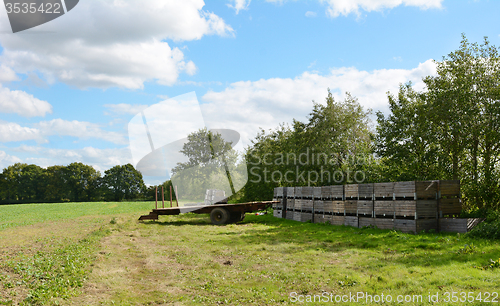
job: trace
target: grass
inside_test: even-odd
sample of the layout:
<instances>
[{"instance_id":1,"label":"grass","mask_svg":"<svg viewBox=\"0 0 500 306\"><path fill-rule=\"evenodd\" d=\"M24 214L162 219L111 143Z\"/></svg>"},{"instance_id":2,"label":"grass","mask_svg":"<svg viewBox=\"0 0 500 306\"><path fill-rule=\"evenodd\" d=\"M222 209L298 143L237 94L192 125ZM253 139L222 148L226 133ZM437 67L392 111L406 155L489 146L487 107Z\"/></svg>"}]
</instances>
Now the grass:
<instances>
[{"instance_id":1,"label":"grass","mask_svg":"<svg viewBox=\"0 0 500 306\"><path fill-rule=\"evenodd\" d=\"M212 226L207 215L160 216L159 222L137 222L138 215L147 213L152 203L75 203L71 204L51 204L47 206L23 205L18 207L28 213L24 218L13 207L0 207L1 218L11 224L0 231L0 242L3 247L0 253L0 304L119 305L146 305L161 304L184 305L292 305L294 297L312 298L316 295L345 295L363 292L373 295L412 297L422 295L422 301L408 304L417 305L435 304L428 301L428 296L437 294L442 305L447 293L457 292L457 299L462 294L471 292L470 298L500 291L500 241L472 239L463 235L426 233L417 235L369 228L360 229L320 224L302 223L275 218L270 215L258 216L249 213L242 223L223 226ZM469 305L492 304L475 300Z\"/></svg>"}]
</instances>

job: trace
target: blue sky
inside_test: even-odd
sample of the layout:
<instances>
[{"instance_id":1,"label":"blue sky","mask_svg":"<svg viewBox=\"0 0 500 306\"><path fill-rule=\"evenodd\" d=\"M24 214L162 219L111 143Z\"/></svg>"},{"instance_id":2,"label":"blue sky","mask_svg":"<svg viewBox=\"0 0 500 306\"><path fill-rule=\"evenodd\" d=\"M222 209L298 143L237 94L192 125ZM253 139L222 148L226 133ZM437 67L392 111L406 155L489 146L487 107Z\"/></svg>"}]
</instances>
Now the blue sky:
<instances>
[{"instance_id":1,"label":"blue sky","mask_svg":"<svg viewBox=\"0 0 500 306\"><path fill-rule=\"evenodd\" d=\"M396 92L399 84L412 81L417 89L422 89L421 78L436 72L432 59L436 60L458 48L463 32L471 42L481 42L486 35L492 44L500 46L500 28L498 24L500 1L385 0L353 0L267 1L229 0L225 1L137 0L84 0L64 16L35 28L13 34L4 7L0 9L0 169L19 161L43 166L64 165L77 161L92 165L101 172L117 164L133 163L128 136L128 123L141 110L170 98L195 91L203 117L217 127L237 130L241 135L240 149L249 144L261 127L267 129L276 127L280 122L291 122L292 118L304 120L312 106L312 100L322 103L329 87L337 99L342 99L346 91L357 97L364 107L387 112L386 91ZM167 121L182 110L172 110L164 115Z\"/></svg>"}]
</instances>

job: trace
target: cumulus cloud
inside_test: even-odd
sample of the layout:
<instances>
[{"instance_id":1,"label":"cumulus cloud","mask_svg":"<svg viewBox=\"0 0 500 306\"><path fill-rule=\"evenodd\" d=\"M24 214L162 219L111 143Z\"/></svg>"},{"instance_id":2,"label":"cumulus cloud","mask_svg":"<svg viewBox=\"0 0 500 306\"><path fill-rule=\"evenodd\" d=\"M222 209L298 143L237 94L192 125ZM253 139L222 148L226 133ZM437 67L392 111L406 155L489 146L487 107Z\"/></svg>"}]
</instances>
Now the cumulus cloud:
<instances>
[{"instance_id":1,"label":"cumulus cloud","mask_svg":"<svg viewBox=\"0 0 500 306\"><path fill-rule=\"evenodd\" d=\"M23 161L19 158L15 156L10 155L3 151L0 151L0 169L3 169L9 166L10 165L21 162Z\"/></svg>"},{"instance_id":2,"label":"cumulus cloud","mask_svg":"<svg viewBox=\"0 0 500 306\"><path fill-rule=\"evenodd\" d=\"M361 10L368 12L375 11L380 11L386 9L391 9L401 5L417 7L421 9L442 8L441 4L443 0L353 0L349 1L341 0L318 0L327 5L327 15L334 18L341 15L346 16L353 13L359 16Z\"/></svg>"},{"instance_id":3,"label":"cumulus cloud","mask_svg":"<svg viewBox=\"0 0 500 306\"><path fill-rule=\"evenodd\" d=\"M228 4L228 7L235 9L236 13L237 14L238 14L240 10L246 10L250 4L251 0L232 0L231 3L235 3L233 4Z\"/></svg>"},{"instance_id":4,"label":"cumulus cloud","mask_svg":"<svg viewBox=\"0 0 500 306\"><path fill-rule=\"evenodd\" d=\"M71 121L60 119L54 119L50 121L43 121L36 124L35 125L43 136L49 136L53 135L62 136L69 136L84 139L88 139L92 138L96 139L100 139L117 144L123 144L128 143L123 134L104 130L97 124L93 123L75 120Z\"/></svg>"},{"instance_id":5,"label":"cumulus cloud","mask_svg":"<svg viewBox=\"0 0 500 306\"><path fill-rule=\"evenodd\" d=\"M267 128L275 128L280 122L291 122L292 118L303 120L312 108L312 100L323 104L327 93L327 87L331 90L337 100L344 98L345 92L349 92L356 97L365 108L371 108L375 110L388 111L387 98L387 91L397 92L401 83L412 82L416 89L420 90L424 88L422 77L435 74L435 64L431 59L412 69L385 69L370 71L361 71L355 68L333 68L328 75L321 75L317 73L305 72L301 75L294 78L277 78L235 82L221 92L208 91L202 98L210 103L201 104L205 120L211 121L213 125L225 125L237 127L239 132L244 134L245 138L252 139L258 131L258 127Z\"/></svg>"},{"instance_id":6,"label":"cumulus cloud","mask_svg":"<svg viewBox=\"0 0 500 306\"><path fill-rule=\"evenodd\" d=\"M16 123L6 122L0 122L0 142L11 142L20 141L35 140L39 142L44 141L39 129L34 128L24 127Z\"/></svg>"},{"instance_id":7,"label":"cumulus cloud","mask_svg":"<svg viewBox=\"0 0 500 306\"><path fill-rule=\"evenodd\" d=\"M14 71L10 68L2 64L1 66L0 64L0 82L6 82L15 81L19 80L19 79Z\"/></svg>"},{"instance_id":8,"label":"cumulus cloud","mask_svg":"<svg viewBox=\"0 0 500 306\"><path fill-rule=\"evenodd\" d=\"M22 91L16 90L11 91L9 88L5 88L0 85L0 113L15 113L21 116L26 117L44 116L48 113L52 113L52 106L48 102L40 100L36 98L32 95Z\"/></svg>"},{"instance_id":9,"label":"cumulus cloud","mask_svg":"<svg viewBox=\"0 0 500 306\"><path fill-rule=\"evenodd\" d=\"M41 72L48 81L60 81L79 88L96 87L106 88L114 86L133 89L142 88L145 81L154 81L164 85L173 85L177 80L180 73L194 74L197 66L191 61L185 60L183 52L178 48L172 48L165 40L183 41L200 39L205 35L233 35L233 29L214 13L203 10L204 2L200 0L182 1L167 1L157 0L143 1L137 0L97 1L82 1L70 13L25 33L21 32L15 35L1 35L0 42L4 50L0 60L3 64L19 73ZM10 31L10 26L6 17L0 20L0 31ZM5 8L0 6L0 15Z\"/></svg>"},{"instance_id":10,"label":"cumulus cloud","mask_svg":"<svg viewBox=\"0 0 500 306\"><path fill-rule=\"evenodd\" d=\"M25 161L45 167L55 165L66 165L75 162L81 162L85 164L93 166L97 170L103 172L108 169L117 165L121 165L131 163L131 159L130 150L126 147L122 148L104 149L100 149L92 147L87 147L80 149L57 149L47 148L40 146L31 146L23 145L12 150L22 153L26 153L35 154L30 158ZM1 150L0 152L0 161L1 159Z\"/></svg>"}]
</instances>

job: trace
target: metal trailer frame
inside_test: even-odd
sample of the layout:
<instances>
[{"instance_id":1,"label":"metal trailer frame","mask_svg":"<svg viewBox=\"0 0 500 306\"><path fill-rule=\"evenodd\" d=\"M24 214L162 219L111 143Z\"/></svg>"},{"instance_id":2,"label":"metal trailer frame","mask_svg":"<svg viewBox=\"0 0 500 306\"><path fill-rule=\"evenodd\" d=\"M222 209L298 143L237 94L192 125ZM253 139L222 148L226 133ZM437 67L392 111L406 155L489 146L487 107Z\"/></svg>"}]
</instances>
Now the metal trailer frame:
<instances>
[{"instance_id":1,"label":"metal trailer frame","mask_svg":"<svg viewBox=\"0 0 500 306\"><path fill-rule=\"evenodd\" d=\"M148 215L144 215L139 218L140 221L145 220L158 220L158 215L178 215L184 213L209 214L212 224L219 225L234 223L244 220L245 213L263 210L280 201L264 201L262 202L254 202L231 204L217 204L211 205L189 206L180 207L158 208L153 209Z\"/></svg>"}]
</instances>

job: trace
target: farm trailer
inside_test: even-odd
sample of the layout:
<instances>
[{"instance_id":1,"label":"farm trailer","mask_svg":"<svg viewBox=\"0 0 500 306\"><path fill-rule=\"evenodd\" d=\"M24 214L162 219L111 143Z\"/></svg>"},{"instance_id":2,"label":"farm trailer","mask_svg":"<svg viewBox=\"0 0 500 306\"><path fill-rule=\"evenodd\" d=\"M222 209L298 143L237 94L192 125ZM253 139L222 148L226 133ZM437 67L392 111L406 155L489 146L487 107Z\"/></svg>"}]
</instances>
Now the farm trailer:
<instances>
[{"instance_id":1,"label":"farm trailer","mask_svg":"<svg viewBox=\"0 0 500 306\"><path fill-rule=\"evenodd\" d=\"M271 205L279 203L279 201L265 201L261 202L255 202L231 204L217 204L211 205L189 206L180 207L158 208L153 209L148 215L144 215L139 218L139 220L158 220L158 215L178 215L184 213L209 214L212 224L219 225L235 223L244 219L246 213L264 210L271 206Z\"/></svg>"}]
</instances>

